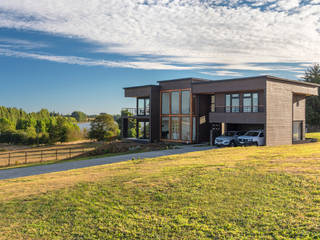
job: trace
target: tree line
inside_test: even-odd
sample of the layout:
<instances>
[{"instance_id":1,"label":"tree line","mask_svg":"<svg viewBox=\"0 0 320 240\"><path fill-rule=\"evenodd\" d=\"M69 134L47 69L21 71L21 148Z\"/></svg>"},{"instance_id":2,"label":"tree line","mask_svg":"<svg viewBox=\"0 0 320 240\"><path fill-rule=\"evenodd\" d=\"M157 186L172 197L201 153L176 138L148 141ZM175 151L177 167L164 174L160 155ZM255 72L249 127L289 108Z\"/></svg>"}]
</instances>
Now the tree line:
<instances>
[{"instance_id":1,"label":"tree line","mask_svg":"<svg viewBox=\"0 0 320 240\"><path fill-rule=\"evenodd\" d=\"M43 109L37 112L28 113L21 109L4 107L5 106L0 106L0 142L4 143L19 144L42 144L71 141L76 140L82 137L79 127L76 125L77 121L74 117L67 117L57 113L50 113L47 109Z\"/></svg>"},{"instance_id":2,"label":"tree line","mask_svg":"<svg viewBox=\"0 0 320 240\"><path fill-rule=\"evenodd\" d=\"M306 123L311 127L316 127L320 128L320 96L312 96L307 98L306 103ZM303 77L306 82L308 82L320 84L320 64L316 64L306 70L305 73L304 77Z\"/></svg>"}]
</instances>

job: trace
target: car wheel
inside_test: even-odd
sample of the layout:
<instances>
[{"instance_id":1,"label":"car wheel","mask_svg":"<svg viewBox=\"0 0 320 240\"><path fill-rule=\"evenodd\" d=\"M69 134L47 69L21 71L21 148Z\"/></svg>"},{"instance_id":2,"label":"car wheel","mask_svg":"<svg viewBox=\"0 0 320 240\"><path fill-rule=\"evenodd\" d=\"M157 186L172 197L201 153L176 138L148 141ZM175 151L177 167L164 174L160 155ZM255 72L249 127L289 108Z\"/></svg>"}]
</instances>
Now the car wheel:
<instances>
[{"instance_id":1,"label":"car wheel","mask_svg":"<svg viewBox=\"0 0 320 240\"><path fill-rule=\"evenodd\" d=\"M229 146L231 147L235 147L235 143L233 142L234 141L230 142Z\"/></svg>"},{"instance_id":2,"label":"car wheel","mask_svg":"<svg viewBox=\"0 0 320 240\"><path fill-rule=\"evenodd\" d=\"M259 146L258 142L256 142L255 141L254 146Z\"/></svg>"}]
</instances>

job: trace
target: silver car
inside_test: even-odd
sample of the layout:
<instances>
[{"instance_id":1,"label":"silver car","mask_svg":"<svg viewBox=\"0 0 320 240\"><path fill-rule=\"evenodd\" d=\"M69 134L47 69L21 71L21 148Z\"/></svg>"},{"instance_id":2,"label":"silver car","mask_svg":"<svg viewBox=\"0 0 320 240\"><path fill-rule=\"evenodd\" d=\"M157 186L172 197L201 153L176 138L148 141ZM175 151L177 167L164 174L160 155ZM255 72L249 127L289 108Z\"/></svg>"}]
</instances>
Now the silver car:
<instances>
[{"instance_id":1,"label":"silver car","mask_svg":"<svg viewBox=\"0 0 320 240\"><path fill-rule=\"evenodd\" d=\"M242 135L245 135L243 134L247 132L245 131L228 131L224 133L226 134L220 136L215 139L215 145L218 146L231 146L233 147L238 145L238 137Z\"/></svg>"}]
</instances>

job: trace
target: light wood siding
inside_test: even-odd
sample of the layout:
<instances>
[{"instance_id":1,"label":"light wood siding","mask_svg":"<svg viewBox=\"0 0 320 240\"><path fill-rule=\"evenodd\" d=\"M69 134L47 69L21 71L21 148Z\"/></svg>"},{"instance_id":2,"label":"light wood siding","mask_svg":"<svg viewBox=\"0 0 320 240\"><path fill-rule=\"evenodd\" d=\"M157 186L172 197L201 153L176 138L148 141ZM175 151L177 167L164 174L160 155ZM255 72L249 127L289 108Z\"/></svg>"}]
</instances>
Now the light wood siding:
<instances>
[{"instance_id":1,"label":"light wood siding","mask_svg":"<svg viewBox=\"0 0 320 240\"><path fill-rule=\"evenodd\" d=\"M305 97L304 95L298 95L294 94L293 97L293 120L295 121L302 120L300 121L305 121L305 106L306 102Z\"/></svg>"},{"instance_id":2,"label":"light wood siding","mask_svg":"<svg viewBox=\"0 0 320 240\"><path fill-rule=\"evenodd\" d=\"M294 94L293 97L293 121L303 121L302 136L303 139L305 139L305 128L306 120L305 122L306 110L306 97L303 95L298 95Z\"/></svg>"},{"instance_id":3,"label":"light wood siding","mask_svg":"<svg viewBox=\"0 0 320 240\"><path fill-rule=\"evenodd\" d=\"M266 85L267 89L266 100L267 115L266 116L266 145L272 146L273 145L288 145L292 143L292 103L293 95L292 91L290 87L283 83L278 82L274 81L267 81Z\"/></svg>"}]
</instances>

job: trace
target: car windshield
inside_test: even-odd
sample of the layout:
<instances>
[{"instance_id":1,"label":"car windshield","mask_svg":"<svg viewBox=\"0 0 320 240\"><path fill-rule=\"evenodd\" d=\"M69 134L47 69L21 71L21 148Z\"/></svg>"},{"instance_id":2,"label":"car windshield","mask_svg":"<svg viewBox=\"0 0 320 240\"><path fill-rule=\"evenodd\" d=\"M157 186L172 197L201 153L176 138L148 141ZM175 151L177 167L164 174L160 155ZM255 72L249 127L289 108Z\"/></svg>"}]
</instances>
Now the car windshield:
<instances>
[{"instance_id":1,"label":"car windshield","mask_svg":"<svg viewBox=\"0 0 320 240\"><path fill-rule=\"evenodd\" d=\"M223 135L225 136L229 136L228 137L234 136L236 132L227 132Z\"/></svg>"},{"instance_id":2,"label":"car windshield","mask_svg":"<svg viewBox=\"0 0 320 240\"><path fill-rule=\"evenodd\" d=\"M249 132L248 132L244 135L249 136L258 136L259 132L251 131Z\"/></svg>"}]
</instances>

